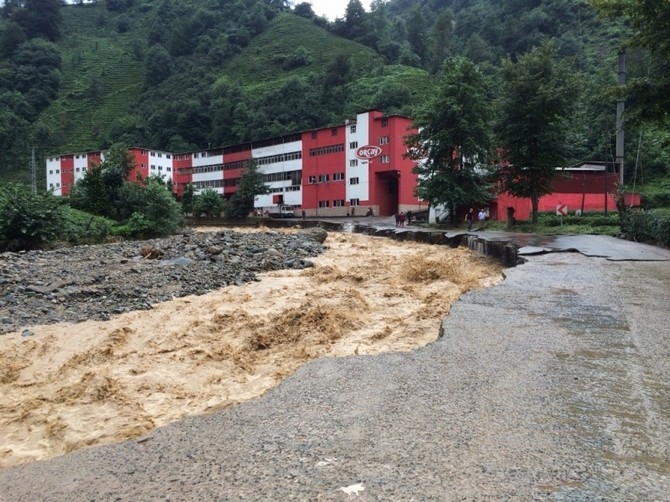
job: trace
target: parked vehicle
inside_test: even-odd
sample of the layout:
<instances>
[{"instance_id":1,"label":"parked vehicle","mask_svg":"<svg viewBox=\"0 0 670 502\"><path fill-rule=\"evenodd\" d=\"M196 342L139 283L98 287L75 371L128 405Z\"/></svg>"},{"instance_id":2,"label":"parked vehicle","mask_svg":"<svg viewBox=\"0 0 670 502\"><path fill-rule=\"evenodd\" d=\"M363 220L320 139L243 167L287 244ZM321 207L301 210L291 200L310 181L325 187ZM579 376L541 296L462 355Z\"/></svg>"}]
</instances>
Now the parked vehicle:
<instances>
[{"instance_id":1,"label":"parked vehicle","mask_svg":"<svg viewBox=\"0 0 670 502\"><path fill-rule=\"evenodd\" d=\"M275 218L291 218L295 217L295 215L292 207L284 204L280 204L272 208L270 212L270 217Z\"/></svg>"}]
</instances>

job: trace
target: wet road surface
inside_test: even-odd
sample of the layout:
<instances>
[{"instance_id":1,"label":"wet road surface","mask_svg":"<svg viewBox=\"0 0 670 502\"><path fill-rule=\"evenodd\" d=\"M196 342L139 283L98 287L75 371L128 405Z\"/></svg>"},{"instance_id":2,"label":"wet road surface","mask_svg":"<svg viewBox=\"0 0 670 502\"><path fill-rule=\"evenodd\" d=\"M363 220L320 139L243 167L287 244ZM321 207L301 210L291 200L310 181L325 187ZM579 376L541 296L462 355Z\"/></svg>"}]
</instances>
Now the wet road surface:
<instances>
[{"instance_id":1,"label":"wet road surface","mask_svg":"<svg viewBox=\"0 0 670 502\"><path fill-rule=\"evenodd\" d=\"M320 360L307 365L262 398L207 416L191 418L160 429L138 440L76 452L60 458L0 471L0 500L534 500L587 501L670 500L670 264L663 259L640 261L648 249L622 240L621 260L595 257L613 255L611 241L585 238L586 251L528 255L524 264L505 271L506 280L498 286L465 294L453 307L441 326L439 340L414 352Z\"/></svg>"}]
</instances>

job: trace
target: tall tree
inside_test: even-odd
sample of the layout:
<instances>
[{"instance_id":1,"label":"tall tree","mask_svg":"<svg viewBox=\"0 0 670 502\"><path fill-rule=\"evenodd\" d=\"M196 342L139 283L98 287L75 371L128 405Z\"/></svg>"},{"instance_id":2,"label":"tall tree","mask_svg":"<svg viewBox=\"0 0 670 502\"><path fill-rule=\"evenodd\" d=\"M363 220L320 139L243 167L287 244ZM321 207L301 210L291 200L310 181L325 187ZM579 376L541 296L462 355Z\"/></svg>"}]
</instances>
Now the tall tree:
<instances>
[{"instance_id":1,"label":"tall tree","mask_svg":"<svg viewBox=\"0 0 670 502\"><path fill-rule=\"evenodd\" d=\"M577 75L566 60L558 61L553 43L546 43L513 62L509 59L502 61L502 94L498 128L503 166L497 172L501 190L506 191L517 197L529 197L532 203L532 222L537 223L539 198L552 192L552 183L558 174L557 168L565 165L570 126L569 119L574 108L579 89Z\"/></svg>"},{"instance_id":2,"label":"tall tree","mask_svg":"<svg viewBox=\"0 0 670 502\"><path fill-rule=\"evenodd\" d=\"M227 216L236 219L246 218L254 208L255 197L261 195L269 193L269 187L263 181L263 175L259 170L256 162L252 159L248 164L241 177L239 185L237 190L231 198L229 209Z\"/></svg>"},{"instance_id":3,"label":"tall tree","mask_svg":"<svg viewBox=\"0 0 670 502\"><path fill-rule=\"evenodd\" d=\"M410 158L419 162L415 172L419 175L417 194L431 205L447 205L454 220L456 209L462 206L484 202L490 199L489 188L477 167L487 165L491 148L491 124L490 87L486 78L474 63L464 58L451 58L444 64L437 92L418 113L415 123L418 132L408 137L406 141Z\"/></svg>"},{"instance_id":4,"label":"tall tree","mask_svg":"<svg viewBox=\"0 0 670 502\"><path fill-rule=\"evenodd\" d=\"M454 18L453 13L450 9L445 9L438 17L435 22L432 29L432 55L431 68L434 73L438 72L443 62L450 54L453 35Z\"/></svg>"},{"instance_id":5,"label":"tall tree","mask_svg":"<svg viewBox=\"0 0 670 502\"><path fill-rule=\"evenodd\" d=\"M647 75L631 80L627 87L626 91L633 107L633 111L641 120L659 122L667 121L670 111L670 68L668 64L670 60L670 2L663 0L589 0L599 11L610 18L628 20L634 32L628 42L630 46L649 50L651 61Z\"/></svg>"},{"instance_id":6,"label":"tall tree","mask_svg":"<svg viewBox=\"0 0 670 502\"><path fill-rule=\"evenodd\" d=\"M414 7L410 12L406 24L406 32L407 40L413 52L418 56L422 63L422 64L426 62L427 54L426 31L427 28L425 19L419 7Z\"/></svg>"}]
</instances>

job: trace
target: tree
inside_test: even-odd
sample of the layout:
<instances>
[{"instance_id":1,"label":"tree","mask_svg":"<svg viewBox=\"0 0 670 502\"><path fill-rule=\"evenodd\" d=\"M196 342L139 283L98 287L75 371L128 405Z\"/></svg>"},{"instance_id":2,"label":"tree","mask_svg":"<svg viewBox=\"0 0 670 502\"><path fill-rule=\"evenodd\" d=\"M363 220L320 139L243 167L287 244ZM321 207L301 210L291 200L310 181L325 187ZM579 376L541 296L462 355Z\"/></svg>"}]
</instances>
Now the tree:
<instances>
[{"instance_id":1,"label":"tree","mask_svg":"<svg viewBox=\"0 0 670 502\"><path fill-rule=\"evenodd\" d=\"M624 91L633 107L633 113L639 120L662 123L667 121L670 110L670 68L668 64L670 57L670 2L654 0L589 0L603 15L615 19L622 19L629 22L633 30L633 34L628 42L629 46L648 50L651 58L648 73L644 76L630 80Z\"/></svg>"},{"instance_id":2,"label":"tree","mask_svg":"<svg viewBox=\"0 0 670 502\"><path fill-rule=\"evenodd\" d=\"M26 249L33 249L59 237L63 233L65 226L65 218L62 207L57 199L50 193L34 194L28 186L10 183L0 187L0 251L8 250L15 251Z\"/></svg>"},{"instance_id":3,"label":"tree","mask_svg":"<svg viewBox=\"0 0 670 502\"><path fill-rule=\"evenodd\" d=\"M256 162L252 159L248 164L241 177L239 185L230 202L229 210L227 214L228 218L239 219L246 218L254 208L254 203L256 196L269 193L269 187L263 181L263 175L258 169Z\"/></svg>"},{"instance_id":4,"label":"tree","mask_svg":"<svg viewBox=\"0 0 670 502\"><path fill-rule=\"evenodd\" d=\"M16 9L13 13L12 20L19 24L23 29L29 38L44 37L51 41L57 41L60 37L60 27L61 21L60 8L62 4L62 0L25 0L23 8Z\"/></svg>"},{"instance_id":5,"label":"tree","mask_svg":"<svg viewBox=\"0 0 670 502\"><path fill-rule=\"evenodd\" d=\"M409 16L406 22L406 32L407 40L413 53L417 55L422 63L425 63L427 56L426 33L427 28L425 19L421 11L418 7L415 7L410 10Z\"/></svg>"},{"instance_id":6,"label":"tree","mask_svg":"<svg viewBox=\"0 0 670 502\"><path fill-rule=\"evenodd\" d=\"M552 182L558 174L557 168L566 162L565 152L568 145L569 119L574 108L579 89L577 76L566 60L556 62L556 52L552 43L546 43L513 62L509 59L503 61L501 106L498 128L503 166L496 172L501 191L507 191L515 197L530 197L532 205L532 222L537 223L539 198L552 192Z\"/></svg>"},{"instance_id":7,"label":"tree","mask_svg":"<svg viewBox=\"0 0 670 502\"><path fill-rule=\"evenodd\" d=\"M447 204L454 219L457 207L476 204L486 201L490 198L488 187L477 168L488 161L491 145L491 109L489 95L489 85L486 78L471 61L461 57L449 59L444 65L437 92L418 113L414 124L418 132L409 136L406 141L410 157L419 163L415 170L418 175L417 195L433 206Z\"/></svg>"},{"instance_id":8,"label":"tree","mask_svg":"<svg viewBox=\"0 0 670 502\"><path fill-rule=\"evenodd\" d=\"M223 200L219 194L214 189L208 188L194 196L193 211L194 216L199 217L203 215L210 218L213 217L219 217L223 206Z\"/></svg>"},{"instance_id":9,"label":"tree","mask_svg":"<svg viewBox=\"0 0 670 502\"><path fill-rule=\"evenodd\" d=\"M190 214L193 212L194 204L195 191L194 187L192 183L189 183L184 186L181 203L182 207L182 213L186 214Z\"/></svg>"},{"instance_id":10,"label":"tree","mask_svg":"<svg viewBox=\"0 0 670 502\"><path fill-rule=\"evenodd\" d=\"M445 59L450 55L453 33L454 18L453 13L450 9L445 9L438 17L433 26L432 30L433 34L432 49L432 72L437 73Z\"/></svg>"}]
</instances>

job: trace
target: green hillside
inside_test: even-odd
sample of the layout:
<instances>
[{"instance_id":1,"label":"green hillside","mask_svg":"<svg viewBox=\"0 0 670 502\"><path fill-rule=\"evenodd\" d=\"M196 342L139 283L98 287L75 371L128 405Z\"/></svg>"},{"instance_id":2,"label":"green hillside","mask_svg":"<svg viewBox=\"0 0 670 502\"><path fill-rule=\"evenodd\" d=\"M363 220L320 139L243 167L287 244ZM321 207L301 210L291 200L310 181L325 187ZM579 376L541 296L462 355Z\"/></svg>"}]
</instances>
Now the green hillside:
<instances>
[{"instance_id":1,"label":"green hillside","mask_svg":"<svg viewBox=\"0 0 670 502\"><path fill-rule=\"evenodd\" d=\"M248 47L223 68L222 78L242 81L246 90L261 91L271 86L275 86L288 79L297 77L304 78L316 73L324 73L335 57L342 56L350 59L356 76L368 73L377 66L384 64L382 57L373 50L358 43L336 36L306 19L285 12L274 19L267 30L252 40ZM304 57L306 63L295 68L291 68L290 60Z\"/></svg>"},{"instance_id":2,"label":"green hillside","mask_svg":"<svg viewBox=\"0 0 670 502\"><path fill-rule=\"evenodd\" d=\"M129 115L131 106L139 97L144 76L144 61L133 53L133 44L142 44L143 33L140 28L121 35L106 24L100 25L101 8L94 6L76 6L62 9L64 36L58 45L63 56L61 89L59 96L41 116L40 124L48 129L52 137L49 153L93 150L98 148L111 131L110 127L119 121L124 121Z\"/></svg>"}]
</instances>

